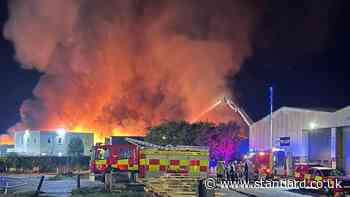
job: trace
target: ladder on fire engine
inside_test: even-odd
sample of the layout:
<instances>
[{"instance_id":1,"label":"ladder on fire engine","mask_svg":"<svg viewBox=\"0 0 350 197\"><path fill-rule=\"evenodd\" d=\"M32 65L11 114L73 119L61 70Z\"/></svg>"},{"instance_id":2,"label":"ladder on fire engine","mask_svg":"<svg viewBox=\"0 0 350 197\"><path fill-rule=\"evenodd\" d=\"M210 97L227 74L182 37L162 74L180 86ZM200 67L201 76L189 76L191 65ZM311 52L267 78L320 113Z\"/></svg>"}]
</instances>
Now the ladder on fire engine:
<instances>
[{"instance_id":1,"label":"ladder on fire engine","mask_svg":"<svg viewBox=\"0 0 350 197\"><path fill-rule=\"evenodd\" d=\"M134 144L138 146L151 147L155 148L159 148L160 149L164 147L159 145L158 145L143 141L134 139L132 138L127 138L129 137L125 138L126 141L132 144Z\"/></svg>"},{"instance_id":2,"label":"ladder on fire engine","mask_svg":"<svg viewBox=\"0 0 350 197\"><path fill-rule=\"evenodd\" d=\"M134 139L132 138L128 138L128 136L125 140L130 143L138 146L149 147L161 149L166 150L190 150L201 151L208 150L208 147L200 146L165 146L158 145L143 141Z\"/></svg>"},{"instance_id":3,"label":"ladder on fire engine","mask_svg":"<svg viewBox=\"0 0 350 197\"><path fill-rule=\"evenodd\" d=\"M238 113L242 118L247 125L248 126L250 127L252 123L251 119L249 118L247 114L242 111L231 99L224 97L222 100L222 102L225 102L233 111Z\"/></svg>"},{"instance_id":4,"label":"ladder on fire engine","mask_svg":"<svg viewBox=\"0 0 350 197\"><path fill-rule=\"evenodd\" d=\"M238 106L238 105L234 103L232 99L225 97L221 98L216 102L216 103L211 106L206 110L203 112L193 120L190 122L194 122L196 121L203 116L215 108L219 105L222 104L226 104L234 113L238 113L239 115L243 120L248 127L250 127L251 126L253 122L250 118L244 111L243 109Z\"/></svg>"}]
</instances>

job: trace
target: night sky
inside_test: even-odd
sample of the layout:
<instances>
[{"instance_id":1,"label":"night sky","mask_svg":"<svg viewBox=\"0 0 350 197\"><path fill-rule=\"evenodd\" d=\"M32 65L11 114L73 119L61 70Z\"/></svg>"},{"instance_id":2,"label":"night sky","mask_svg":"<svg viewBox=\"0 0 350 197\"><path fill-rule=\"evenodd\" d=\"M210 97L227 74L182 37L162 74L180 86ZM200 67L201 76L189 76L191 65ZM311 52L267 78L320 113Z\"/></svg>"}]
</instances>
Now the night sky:
<instances>
[{"instance_id":1,"label":"night sky","mask_svg":"<svg viewBox=\"0 0 350 197\"><path fill-rule=\"evenodd\" d=\"M228 84L236 94L239 102L253 119L257 120L268 113L268 87L273 85L275 93L274 102L276 109L282 106L289 106L313 108L333 108L338 109L350 105L349 82L348 76L350 59L349 58L350 53L347 49L350 43L347 37L350 31L347 21L350 20L348 12L349 4L347 0L340 1L332 0L325 1L313 0L306 1L284 0L270 0L264 4L262 15L257 25L252 43L253 49L251 56L245 60L238 75L233 77L228 74ZM0 80L1 93L0 102L0 133L4 133L7 129L19 121L19 108L23 100L32 96L32 91L40 77L40 73L32 70L23 70L14 59L14 50L12 44L4 39L1 33L0 42L0 63L1 67ZM7 1L0 0L0 25L1 31L8 16L7 9Z\"/></svg>"}]
</instances>

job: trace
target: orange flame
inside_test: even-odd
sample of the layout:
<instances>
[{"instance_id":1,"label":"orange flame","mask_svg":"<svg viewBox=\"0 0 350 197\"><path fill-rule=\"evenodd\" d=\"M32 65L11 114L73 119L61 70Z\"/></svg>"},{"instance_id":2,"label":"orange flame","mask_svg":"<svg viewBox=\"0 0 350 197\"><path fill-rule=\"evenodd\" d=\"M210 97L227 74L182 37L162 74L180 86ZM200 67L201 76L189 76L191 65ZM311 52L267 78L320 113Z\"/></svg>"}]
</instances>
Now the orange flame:
<instances>
[{"instance_id":1,"label":"orange flame","mask_svg":"<svg viewBox=\"0 0 350 197\"><path fill-rule=\"evenodd\" d=\"M14 142L12 136L11 136L7 134L4 134L0 135L0 144L3 145L10 145L14 144Z\"/></svg>"},{"instance_id":2,"label":"orange flame","mask_svg":"<svg viewBox=\"0 0 350 197\"><path fill-rule=\"evenodd\" d=\"M103 141L105 137L113 135L145 135L148 127L170 120L191 120L212 103L213 98L232 91L226 87L226 76L237 74L241 64L251 51L250 37L255 25L255 12L246 12L246 9L256 9L243 1L221 1L213 7L211 3L195 4L191 1L163 1L155 3L140 1L113 1L107 4L102 4L98 1L41 1L29 1L9 1L9 18L4 28L4 37L13 42L16 52L16 60L20 62L23 68L39 70L42 74L33 92L33 97L24 101L20 109L21 121L12 128L12 130L52 128L62 128L79 132L91 132L95 134L95 141Z\"/></svg>"},{"instance_id":3,"label":"orange flame","mask_svg":"<svg viewBox=\"0 0 350 197\"><path fill-rule=\"evenodd\" d=\"M95 129L91 129L85 128L81 126L77 126L72 129L69 129L69 131L87 133L94 133L94 142L104 142L106 137L113 136L144 136L145 134L146 133L142 130L132 130L124 128L118 127L112 129L111 132L99 132L99 131ZM105 135L102 133L108 133L108 136L107 134Z\"/></svg>"}]
</instances>

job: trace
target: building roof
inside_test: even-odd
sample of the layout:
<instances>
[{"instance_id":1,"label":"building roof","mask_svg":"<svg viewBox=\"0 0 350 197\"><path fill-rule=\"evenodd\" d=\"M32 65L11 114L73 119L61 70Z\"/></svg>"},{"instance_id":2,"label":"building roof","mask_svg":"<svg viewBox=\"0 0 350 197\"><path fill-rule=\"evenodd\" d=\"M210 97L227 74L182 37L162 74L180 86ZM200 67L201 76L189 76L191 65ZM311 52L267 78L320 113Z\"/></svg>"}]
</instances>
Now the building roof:
<instances>
[{"instance_id":1,"label":"building roof","mask_svg":"<svg viewBox=\"0 0 350 197\"><path fill-rule=\"evenodd\" d=\"M297 107L289 106L285 106L286 108L290 108L302 110L312 111L325 112L335 112L339 110L339 109L334 108L318 107L309 107L305 108Z\"/></svg>"},{"instance_id":2,"label":"building roof","mask_svg":"<svg viewBox=\"0 0 350 197\"><path fill-rule=\"evenodd\" d=\"M330 114L333 112L328 111L324 111L323 109L323 111L316 108L303 108L295 107L283 106L278 109L274 111L273 112L272 117L276 116L276 114L280 113L278 112L287 111L294 111L305 112L309 112L326 113ZM261 119L254 122L253 124L260 121L269 119L270 118L270 114L268 114L262 118Z\"/></svg>"},{"instance_id":3,"label":"building roof","mask_svg":"<svg viewBox=\"0 0 350 197\"><path fill-rule=\"evenodd\" d=\"M308 112L313 112L329 114L334 114L348 109L350 106L347 106L340 109L330 108L321 108L323 107L315 108L307 108L295 107L287 106L283 106L278 109L274 111L273 112L272 116L274 117L277 114L282 111L291 111ZM255 123L260 121L265 120L270 118L270 114L268 114L262 118L261 119L254 122Z\"/></svg>"},{"instance_id":4,"label":"building roof","mask_svg":"<svg viewBox=\"0 0 350 197\"><path fill-rule=\"evenodd\" d=\"M18 130L14 132L26 132L24 131L33 132L41 132L45 133L46 132L48 133L57 132L57 130L50 130L44 129L46 130L36 129L29 129L25 130ZM64 130L65 132L70 133L85 134L93 134L93 133L89 131L83 132L79 132L71 130Z\"/></svg>"}]
</instances>

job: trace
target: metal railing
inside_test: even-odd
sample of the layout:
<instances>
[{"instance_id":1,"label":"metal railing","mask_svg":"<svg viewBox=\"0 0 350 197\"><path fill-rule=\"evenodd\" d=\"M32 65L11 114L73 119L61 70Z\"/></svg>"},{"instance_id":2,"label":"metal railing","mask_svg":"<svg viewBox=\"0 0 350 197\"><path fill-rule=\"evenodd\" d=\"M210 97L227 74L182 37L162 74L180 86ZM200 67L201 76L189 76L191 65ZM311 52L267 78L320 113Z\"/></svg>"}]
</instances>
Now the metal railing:
<instances>
[{"instance_id":1,"label":"metal railing","mask_svg":"<svg viewBox=\"0 0 350 197\"><path fill-rule=\"evenodd\" d=\"M8 193L9 190L12 190L17 189L28 184L26 180L26 179L14 177L6 176L0 176L0 187L4 192L5 194Z\"/></svg>"}]
</instances>

